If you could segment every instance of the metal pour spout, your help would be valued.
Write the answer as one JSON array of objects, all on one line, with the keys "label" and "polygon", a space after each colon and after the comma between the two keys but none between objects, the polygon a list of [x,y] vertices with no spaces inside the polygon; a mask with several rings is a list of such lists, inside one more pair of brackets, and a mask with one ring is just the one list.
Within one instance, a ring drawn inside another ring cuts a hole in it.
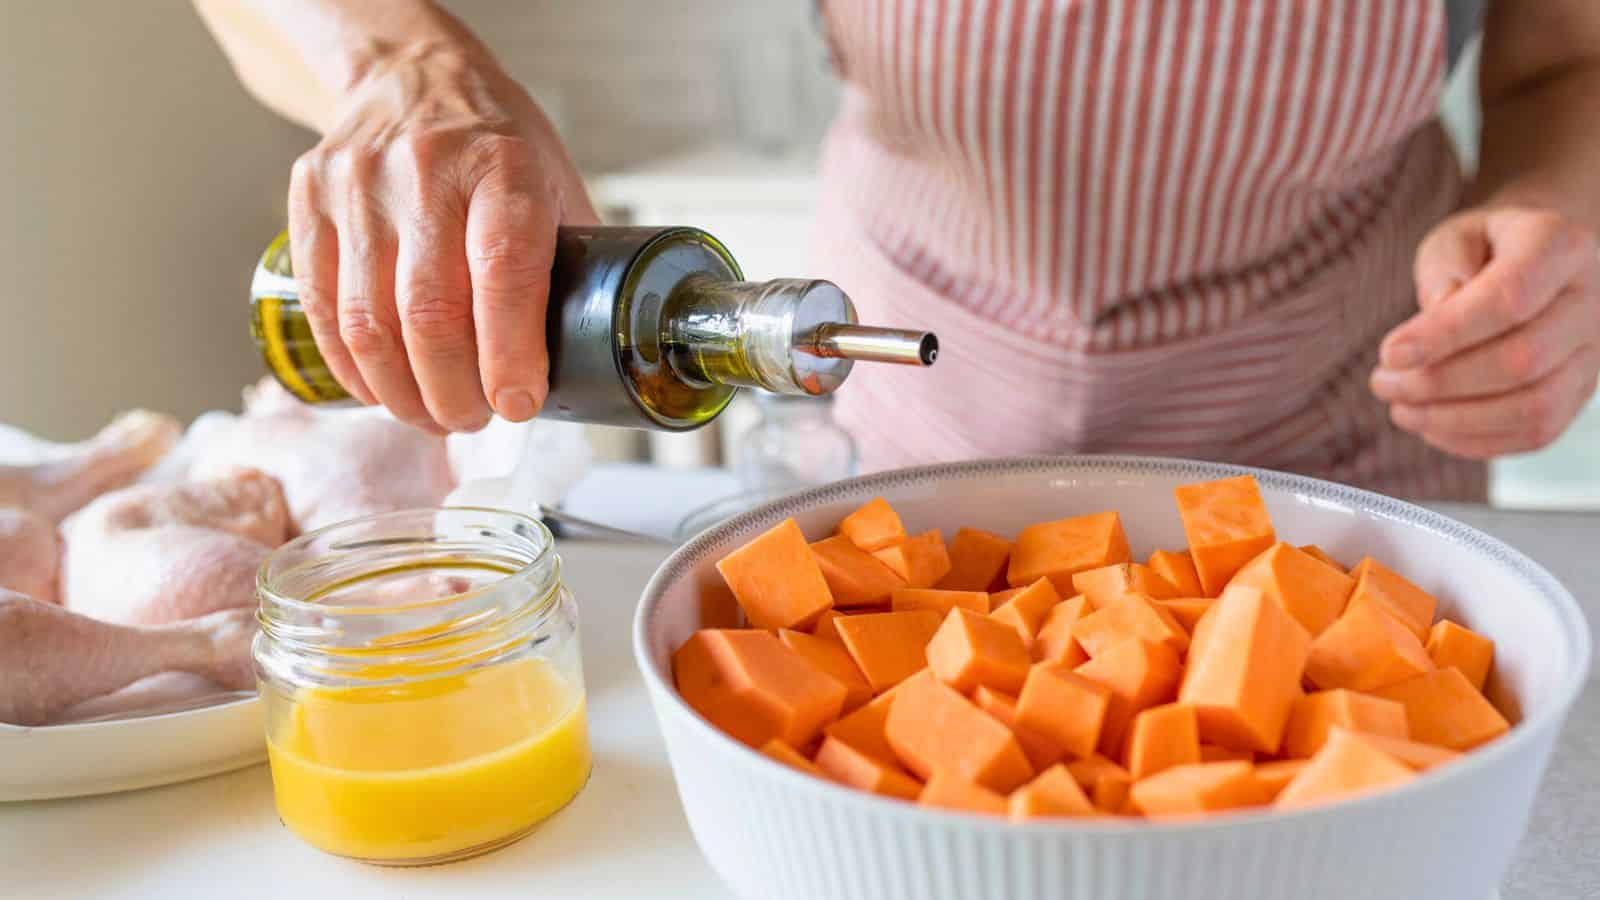
[{"label": "metal pour spout", "polygon": [[797,348],[822,358],[845,359],[928,367],[936,361],[939,349],[937,336],[929,332],[839,323],[824,323],[800,337]]}]

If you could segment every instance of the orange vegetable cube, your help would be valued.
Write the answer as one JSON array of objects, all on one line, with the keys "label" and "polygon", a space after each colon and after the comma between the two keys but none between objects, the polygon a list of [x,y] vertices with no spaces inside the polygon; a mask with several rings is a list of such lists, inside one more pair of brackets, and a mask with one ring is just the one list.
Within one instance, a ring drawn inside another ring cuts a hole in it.
[{"label": "orange vegetable cube", "polygon": [[843,617],[834,622],[846,649],[875,692],[882,693],[926,666],[926,645],[938,628],[941,621],[940,615],[930,610],[913,610],[900,612],[873,613]]},{"label": "orange vegetable cube", "polygon": [[1174,587],[1179,597],[1199,597],[1205,593],[1192,557],[1187,550],[1177,551],[1156,550],[1146,562],[1150,569]]},{"label": "orange vegetable cube", "polygon": [[1302,771],[1309,761],[1302,759],[1290,759],[1258,764],[1255,768],[1255,775],[1267,799],[1275,799],[1291,781]]},{"label": "orange vegetable cube", "polygon": [[760,747],[760,752],[777,761],[814,776],[821,775],[818,769],[811,761],[786,743],[775,738]]},{"label": "orange vegetable cube", "polygon": [[794,519],[788,519],[720,559],[715,565],[748,619],[755,627],[764,629],[805,628],[833,605],[832,596],[817,561]]},{"label": "orange vegetable cube", "polygon": [[1072,576],[1071,581],[1075,592],[1086,597],[1091,608],[1098,610],[1130,593],[1139,593],[1154,598],[1172,598],[1178,596],[1177,588],[1148,567],[1137,563],[1118,563],[1078,573]]},{"label": "orange vegetable cube", "polygon": [[1458,759],[1464,754],[1442,747],[1411,740],[1369,733],[1363,733],[1362,737],[1365,741],[1415,770],[1423,771]]},{"label": "orange vegetable cube", "polygon": [[1072,637],[1092,657],[1099,655],[1115,644],[1131,638],[1138,638],[1168,645],[1180,655],[1187,650],[1190,642],[1189,635],[1168,610],[1159,606],[1146,594],[1130,593],[1109,602],[1079,619],[1071,628]]},{"label": "orange vegetable cube", "polygon": [[1015,630],[969,609],[957,608],[951,610],[926,647],[928,666],[941,680],[965,694],[980,685],[1011,693],[1018,691],[1027,677],[1031,661],[1028,651]]},{"label": "orange vegetable cube", "polygon": [[1404,783],[1416,777],[1412,769],[1377,748],[1362,735],[1335,726],[1322,748],[1281,791],[1274,802],[1275,808],[1294,809],[1336,801]]},{"label": "orange vegetable cube", "polygon": [[973,702],[981,709],[1011,729],[1033,768],[1037,771],[1042,771],[1063,759],[1067,754],[1066,749],[1050,739],[1023,727],[1017,722],[1015,697],[981,686],[973,692]]},{"label": "orange vegetable cube", "polygon": [[824,725],[838,717],[848,691],[841,683],[817,670],[767,631],[744,629],[732,630],[706,629],[694,633],[673,655],[673,669],[677,689],[689,705],[718,728],[756,749],[776,738],[796,748],[810,741]]},{"label": "orange vegetable cube", "polygon": [[991,618],[1015,628],[1026,644],[1030,647],[1043,626],[1051,610],[1062,601],[1060,596],[1048,579],[1040,578],[1028,587],[990,595],[993,610],[990,614]]},{"label": "orange vegetable cube", "polygon": [[1214,762],[1237,761],[1254,762],[1255,755],[1253,751],[1235,749],[1207,743],[1203,743],[1199,747],[1200,762]]},{"label": "orange vegetable cube", "polygon": [[946,546],[938,530],[931,530],[905,539],[898,543],[873,551],[872,555],[897,575],[904,583],[906,587],[923,588],[931,587],[949,572],[951,565]]},{"label": "orange vegetable cube", "polygon": [[992,790],[1008,792],[1033,777],[1033,770],[1012,732],[929,672],[922,672],[907,680],[890,706],[886,730],[888,741],[903,764],[925,781],[938,772],[977,783]]},{"label": "orange vegetable cube", "polygon": [[842,711],[850,712],[872,699],[874,692],[846,650],[838,643],[812,635],[781,628],[778,633],[779,640],[818,670],[841,683],[848,690]]},{"label": "orange vegetable cube", "polygon": [[989,613],[989,596],[986,592],[959,591],[925,588],[898,588],[891,595],[891,609],[897,611],[916,609],[930,609],[943,616],[958,607],[982,614]]},{"label": "orange vegetable cube", "polygon": [[1197,709],[1201,739],[1229,747],[1276,753],[1301,682],[1311,642],[1309,634],[1290,614],[1252,587],[1229,587],[1197,626],[1178,700]]},{"label": "orange vegetable cube", "polygon": [[1052,662],[1073,667],[1087,660],[1088,656],[1072,635],[1072,630],[1077,621],[1090,611],[1086,598],[1079,595],[1054,605],[1049,611],[1035,636],[1031,649],[1032,656],[1036,662]]},{"label": "orange vegetable cube", "polygon": [[1239,476],[1178,487],[1175,496],[1192,558],[1205,594],[1209,596],[1218,596],[1236,572],[1252,559],[1277,542],[1270,517],[1253,476]]},{"label": "orange vegetable cube", "polygon": [[1129,798],[1134,809],[1150,817],[1182,817],[1258,805],[1265,802],[1264,790],[1256,778],[1253,765],[1247,762],[1232,761],[1209,763],[1193,763],[1172,767],[1134,783]]},{"label": "orange vegetable cube", "polygon": [[837,740],[892,766],[899,767],[899,761],[888,741],[886,731],[889,710],[898,689],[890,689],[865,705],[829,724],[822,730],[825,737]]},{"label": "orange vegetable cube", "polygon": [[1115,777],[1131,783],[1131,774],[1122,766],[1098,753],[1093,753],[1085,757],[1066,764],[1068,771],[1085,790],[1092,793],[1102,778]]},{"label": "orange vegetable cube", "polygon": [[1079,572],[1130,560],[1130,551],[1119,515],[1115,512],[1103,512],[1031,525],[1021,532],[1012,547],[1007,573],[1008,582],[1013,588],[1028,585],[1042,577],[1050,578],[1059,593],[1072,594],[1071,577]]},{"label": "orange vegetable cube", "polygon": [[1345,688],[1360,691],[1369,691],[1410,678],[1431,670],[1434,666],[1422,644],[1410,630],[1375,604],[1352,604],[1342,616],[1313,641],[1306,667],[1306,677],[1316,686],[1323,689]]},{"label": "orange vegetable cube", "polygon": [[1105,774],[1098,780],[1090,793],[1094,806],[1103,813],[1111,815],[1127,815],[1135,813],[1130,804],[1131,778],[1125,775]]},{"label": "orange vegetable cube", "polygon": [[1358,581],[1349,601],[1348,607],[1372,605],[1388,613],[1402,623],[1421,641],[1427,641],[1437,604],[1435,598],[1402,576],[1368,557],[1363,559],[1351,573]]},{"label": "orange vegetable cube", "polygon": [[921,805],[989,815],[1005,816],[1008,810],[1006,797],[977,783],[948,772],[940,772],[928,779],[916,801]]},{"label": "orange vegetable cube", "polygon": [[1008,811],[1011,818],[1016,821],[1046,817],[1092,816],[1099,814],[1087,795],[1063,765],[1056,764],[1043,772],[1027,784],[1013,792],[1008,799]]},{"label": "orange vegetable cube", "polygon": [[876,497],[848,515],[840,523],[837,529],[838,534],[845,537],[862,550],[872,552],[899,542],[907,536],[898,514],[882,496]]},{"label": "orange vegetable cube", "polygon": [[887,602],[892,592],[904,585],[903,580],[874,556],[857,547],[845,536],[836,536],[811,544],[810,548],[830,589],[836,608],[854,608],[880,606]]},{"label": "orange vegetable cube", "polygon": [[1003,576],[1009,559],[1011,543],[998,535],[978,529],[960,527],[948,548],[952,569],[935,585],[946,590],[987,592],[990,586]]},{"label": "orange vegetable cube", "polygon": [[1101,753],[1112,758],[1120,757],[1124,739],[1132,719],[1142,710],[1175,699],[1182,668],[1177,653],[1169,646],[1139,639],[1131,639],[1115,645],[1100,655],[1078,666],[1074,672],[1108,688],[1111,694],[1098,744]]},{"label": "orange vegetable cube", "polygon": [[1315,638],[1338,618],[1355,588],[1355,580],[1287,543],[1280,542],[1252,560],[1236,573],[1229,585],[1254,587],[1287,611]]},{"label": "orange vegetable cube", "polygon": [[881,795],[915,801],[921,790],[921,785],[898,767],[862,751],[840,740],[831,737],[825,739],[817,755],[815,765],[821,774],[840,784]]},{"label": "orange vegetable cube", "polygon": [[1021,727],[1045,737],[1074,756],[1083,757],[1093,752],[1098,742],[1111,700],[1111,690],[1058,664],[1040,663],[1028,672],[1016,708],[1017,722]]},{"label": "orange vegetable cube", "polygon": [[833,642],[842,647],[843,644],[834,621],[842,617],[842,614],[835,610],[828,610],[823,613],[814,624],[811,632],[813,636]]},{"label": "orange vegetable cube", "polygon": [[1144,710],[1134,718],[1128,741],[1127,768],[1135,780],[1140,780],[1174,766],[1200,762],[1198,722],[1194,709],[1180,704],[1165,704]]},{"label": "orange vegetable cube", "polygon": [[1213,598],[1184,597],[1172,599],[1156,600],[1157,604],[1169,612],[1191,637],[1200,619],[1213,603]]},{"label": "orange vegetable cube", "polygon": [[1315,544],[1306,544],[1299,547],[1301,551],[1326,564],[1342,573],[1348,574],[1347,568],[1341,563]]},{"label": "orange vegetable cube", "polygon": [[1469,750],[1505,733],[1510,727],[1505,717],[1476,690],[1459,669],[1452,667],[1433,671],[1372,691],[1376,696],[1399,702],[1405,707],[1411,740],[1458,750]]},{"label": "orange vegetable cube", "polygon": [[1332,728],[1336,726],[1359,732],[1383,735],[1404,739],[1408,733],[1405,708],[1396,702],[1340,689],[1306,694],[1295,702],[1283,742],[1283,751],[1286,756],[1303,759],[1311,758],[1324,745]]},{"label": "orange vegetable cube", "polygon": [[1492,664],[1494,645],[1490,639],[1448,620],[1441,620],[1435,624],[1429,634],[1425,648],[1437,668],[1453,667],[1460,670],[1476,690],[1482,691]]}]

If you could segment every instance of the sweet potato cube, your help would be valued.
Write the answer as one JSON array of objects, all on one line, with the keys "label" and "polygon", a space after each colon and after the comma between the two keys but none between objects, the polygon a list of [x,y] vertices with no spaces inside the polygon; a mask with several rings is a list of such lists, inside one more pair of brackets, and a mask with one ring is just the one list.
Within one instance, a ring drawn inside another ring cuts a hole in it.
[{"label": "sweet potato cube", "polygon": [[1071,628],[1072,637],[1092,657],[1102,654],[1116,643],[1132,638],[1138,638],[1168,645],[1179,654],[1186,651],[1190,642],[1189,634],[1166,609],[1157,605],[1153,599],[1144,594],[1130,593],[1109,602],[1079,619]]},{"label": "sweet potato cube", "polygon": [[1192,763],[1169,768],[1133,784],[1129,798],[1133,809],[1151,818],[1184,817],[1263,804],[1265,800],[1263,788],[1255,777],[1253,764],[1246,762]]},{"label": "sweet potato cube", "polygon": [[1412,769],[1380,750],[1361,735],[1335,726],[1322,748],[1281,791],[1274,802],[1277,809],[1294,809],[1341,800],[1405,783],[1416,777]]},{"label": "sweet potato cube", "polygon": [[1061,597],[1047,578],[1040,578],[1028,587],[990,595],[992,605],[991,618],[1013,627],[1030,647],[1044,625],[1051,610],[1061,602]]},{"label": "sweet potato cube", "polygon": [[1072,635],[1072,630],[1076,622],[1090,611],[1086,598],[1078,595],[1056,604],[1049,611],[1035,636],[1031,649],[1032,656],[1036,662],[1051,662],[1073,667],[1087,660],[1088,656]]},{"label": "sweet potato cube", "polygon": [[1033,777],[1033,770],[1012,732],[929,672],[922,672],[907,681],[890,706],[885,735],[899,760],[925,781],[938,772],[972,781],[996,791],[1008,792]]},{"label": "sweet potato cube", "polygon": [[676,688],[689,705],[718,728],[756,749],[775,738],[797,748],[811,740],[824,725],[838,717],[848,692],[838,681],[822,673],[768,632],[750,629],[704,629],[693,634],[672,656]]},{"label": "sweet potato cube", "polygon": [[989,594],[981,591],[959,591],[925,588],[898,588],[891,595],[891,609],[897,611],[916,609],[931,609],[943,616],[958,607],[980,614],[987,614],[990,610]]},{"label": "sweet potato cube", "polygon": [[1008,799],[1008,813],[1014,821],[1050,817],[1095,816],[1099,812],[1064,765],[1057,764],[1044,771],[1027,784],[1013,792]]},{"label": "sweet potato cube", "polygon": [[1111,700],[1111,691],[1107,687],[1057,664],[1040,663],[1029,671],[1017,703],[1017,721],[1019,726],[1047,738],[1074,756],[1083,757],[1093,752],[1098,742]]},{"label": "sweet potato cube", "polygon": [[1230,747],[1270,753],[1277,752],[1304,671],[1312,639],[1303,627],[1279,605],[1268,600],[1261,591],[1247,587],[1229,587],[1197,626],[1178,699],[1196,708],[1202,740]]},{"label": "sweet potato cube", "polygon": [[1105,777],[1117,777],[1131,782],[1131,774],[1122,766],[1098,753],[1092,754],[1066,764],[1068,771],[1087,792],[1092,792],[1101,779]]},{"label": "sweet potato cube", "polygon": [[886,731],[889,709],[898,690],[891,689],[854,711],[825,726],[823,734],[890,765],[898,767],[899,761],[888,741]]},{"label": "sweet potato cube", "polygon": [[1071,577],[1079,572],[1130,560],[1130,551],[1119,515],[1113,511],[1093,514],[1034,524],[1024,529],[1013,544],[1007,570],[1007,581],[1013,587],[1029,585],[1041,577],[1049,577],[1060,594],[1072,595]]},{"label": "sweet potato cube", "polygon": [[872,699],[874,692],[846,650],[838,643],[812,635],[781,628],[778,633],[779,640],[818,670],[844,685],[848,689],[842,712],[848,713]]},{"label": "sweet potato cube", "polygon": [[926,666],[925,646],[939,627],[941,616],[932,610],[913,610],[900,612],[873,613],[843,617],[834,623],[846,649],[875,692],[882,693]]},{"label": "sweet potato cube", "polygon": [[1277,538],[1254,476],[1239,476],[1207,482],[1182,486],[1175,490],[1175,497],[1189,547],[1204,593],[1208,596],[1218,596],[1236,572],[1252,559],[1275,543]]},{"label": "sweet potato cube", "polygon": [[1071,579],[1074,592],[1086,597],[1092,609],[1098,610],[1130,593],[1140,593],[1153,598],[1170,598],[1178,596],[1177,588],[1145,565],[1134,563],[1119,563],[1076,573]]},{"label": "sweet potato cube", "polygon": [[843,643],[838,633],[835,623],[837,619],[842,618],[842,614],[835,610],[828,610],[823,613],[812,626],[812,632],[813,636],[833,642],[842,647]]},{"label": "sweet potato cube", "polygon": [[1302,759],[1290,759],[1257,764],[1254,772],[1267,799],[1275,799],[1292,780],[1302,771],[1309,761]]},{"label": "sweet potato cube", "polygon": [[1441,620],[1434,625],[1429,634],[1425,648],[1437,668],[1453,667],[1459,669],[1476,690],[1482,692],[1492,663],[1494,646],[1491,640],[1473,631],[1448,620]]},{"label": "sweet potato cube", "polygon": [[1128,741],[1127,768],[1135,780],[1142,779],[1174,766],[1200,762],[1198,728],[1198,722],[1194,709],[1180,704],[1166,704],[1145,709],[1134,718]]},{"label": "sweet potato cube", "polygon": [[1337,726],[1358,732],[1383,735],[1404,739],[1408,733],[1405,708],[1399,703],[1346,690],[1338,689],[1307,694],[1296,700],[1288,724],[1283,745],[1283,754],[1292,758],[1309,759],[1324,745],[1332,728]]},{"label": "sweet potato cube", "polygon": [[1093,805],[1103,813],[1111,815],[1128,815],[1134,812],[1130,806],[1131,777],[1124,775],[1108,774],[1101,777],[1090,792]]},{"label": "sweet potato cube", "polygon": [[944,682],[965,694],[981,685],[1009,693],[1019,691],[1028,675],[1031,660],[1027,649],[1014,629],[969,609],[957,607],[951,610],[926,647],[927,666]]},{"label": "sweet potato cube", "polygon": [[1005,816],[1008,810],[1006,797],[977,783],[950,772],[940,772],[928,779],[917,799],[919,805],[990,815]]},{"label": "sweet potato cube", "polygon": [[888,763],[838,739],[826,737],[817,755],[815,767],[824,776],[840,784],[882,795],[915,801],[921,790],[921,785],[899,768],[898,764]]},{"label": "sweet potato cube", "polygon": [[883,497],[879,496],[863,505],[845,517],[840,523],[837,529],[838,534],[845,537],[859,548],[870,553],[899,542],[905,538],[907,534],[896,511]]},{"label": "sweet potato cube", "polygon": [[1462,753],[1442,747],[1411,740],[1369,733],[1363,733],[1362,737],[1365,741],[1415,770],[1422,771],[1462,758]]},{"label": "sweet potato cube", "polygon": [[1237,761],[1254,762],[1255,755],[1253,751],[1236,749],[1208,743],[1202,743],[1199,747],[1200,762],[1214,762]]},{"label": "sweet potato cube", "polygon": [[872,555],[897,575],[908,588],[925,588],[933,586],[950,570],[951,564],[945,544],[938,530],[930,530],[874,551]]},{"label": "sweet potato cube", "polygon": [[811,544],[810,548],[831,591],[836,609],[880,606],[888,602],[892,591],[905,585],[903,580],[874,556],[858,548],[847,538],[841,535]]},{"label": "sweet potato cube", "polygon": [[981,709],[1009,728],[1013,733],[1035,771],[1042,771],[1067,756],[1066,749],[1050,739],[1021,726],[1017,721],[1016,698],[980,685],[973,693],[973,702]]},{"label": "sweet potato cube", "polygon": [[1347,574],[1349,569],[1317,545],[1313,544],[1306,544],[1299,547],[1301,551],[1339,571]]},{"label": "sweet potato cube", "polygon": [[1313,641],[1307,662],[1306,675],[1311,683],[1322,689],[1345,688],[1358,691],[1369,691],[1414,677],[1434,668],[1433,662],[1416,636],[1395,618],[1374,604],[1352,604],[1341,617]]},{"label": "sweet potato cube", "polygon": [[1157,604],[1169,612],[1188,634],[1192,635],[1200,619],[1213,603],[1213,598],[1193,597],[1157,600]]},{"label": "sweet potato cube", "polygon": [[833,605],[832,596],[818,563],[794,519],[788,519],[720,559],[716,566],[749,621],[759,629],[806,628]]},{"label": "sweet potato cube", "polygon": [[1385,567],[1370,557],[1363,559],[1350,574],[1358,580],[1349,601],[1348,607],[1373,605],[1393,616],[1404,625],[1421,641],[1427,641],[1437,604],[1434,597],[1397,573]]},{"label": "sweet potato cube", "polygon": [[789,745],[775,738],[770,740],[759,749],[761,753],[779,762],[783,763],[809,775],[817,776],[821,774],[815,764]]},{"label": "sweet potato cube", "polygon": [[1150,569],[1174,587],[1179,597],[1199,597],[1205,593],[1192,557],[1187,550],[1177,551],[1156,550],[1150,557],[1147,564]]},{"label": "sweet potato cube", "polygon": [[1169,646],[1139,639],[1131,639],[1115,645],[1100,655],[1078,666],[1074,672],[1108,688],[1111,694],[1098,744],[1101,753],[1112,758],[1120,758],[1127,730],[1134,716],[1144,709],[1173,700],[1177,691],[1181,672],[1178,654]]},{"label": "sweet potato cube", "polygon": [[1355,580],[1287,543],[1279,542],[1240,569],[1228,585],[1255,587],[1288,612],[1315,638],[1340,616],[1355,587]]},{"label": "sweet potato cube", "polygon": [[1399,702],[1405,707],[1410,739],[1459,751],[1470,750],[1506,732],[1510,726],[1505,717],[1476,690],[1459,669],[1452,667],[1432,671],[1373,691],[1376,696]]},{"label": "sweet potato cube", "polygon": [[990,532],[971,528],[960,528],[948,546],[951,568],[935,586],[948,590],[985,592],[1004,574],[1009,558],[1012,542]]}]

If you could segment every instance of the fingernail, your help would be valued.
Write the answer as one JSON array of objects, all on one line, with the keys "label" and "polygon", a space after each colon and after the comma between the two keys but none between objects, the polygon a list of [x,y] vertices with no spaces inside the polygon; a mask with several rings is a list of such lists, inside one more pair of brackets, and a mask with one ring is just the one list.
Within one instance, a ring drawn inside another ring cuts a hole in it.
[{"label": "fingernail", "polygon": [[532,418],[538,412],[533,396],[525,390],[506,389],[497,391],[494,397],[494,406],[497,413],[504,419],[514,422],[523,422]]},{"label": "fingernail", "polygon": [[1419,407],[1401,404],[1395,404],[1390,407],[1390,420],[1399,427],[1411,430],[1420,429],[1426,418],[1425,414]]},{"label": "fingernail", "polygon": [[1406,369],[1418,367],[1426,360],[1421,343],[1414,339],[1407,338],[1395,342],[1384,347],[1381,354],[1383,364],[1386,368],[1395,369]]},{"label": "fingernail", "polygon": [[1388,399],[1392,399],[1399,389],[1402,376],[1398,373],[1386,368],[1381,367],[1374,370],[1369,379],[1369,385],[1372,391],[1379,396]]}]

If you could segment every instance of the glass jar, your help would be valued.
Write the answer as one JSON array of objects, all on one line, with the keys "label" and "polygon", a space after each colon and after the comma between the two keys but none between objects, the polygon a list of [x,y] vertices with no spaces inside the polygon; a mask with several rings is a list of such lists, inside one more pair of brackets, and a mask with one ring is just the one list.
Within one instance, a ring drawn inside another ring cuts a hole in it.
[{"label": "glass jar", "polygon": [[857,448],[853,437],[833,420],[831,397],[801,397],[773,394],[759,394],[756,400],[762,416],[741,438],[737,468],[742,492],[749,494],[770,497],[849,478],[856,474]]},{"label": "glass jar", "polygon": [[482,853],[514,841],[569,802],[585,784],[591,769],[575,602],[563,582],[550,532],[536,520],[502,510],[453,508],[390,513],[344,522],[298,537],[267,557],[258,576],[261,629],[254,647],[277,810],[283,823],[308,843],[333,854],[389,865],[435,864]]}]

